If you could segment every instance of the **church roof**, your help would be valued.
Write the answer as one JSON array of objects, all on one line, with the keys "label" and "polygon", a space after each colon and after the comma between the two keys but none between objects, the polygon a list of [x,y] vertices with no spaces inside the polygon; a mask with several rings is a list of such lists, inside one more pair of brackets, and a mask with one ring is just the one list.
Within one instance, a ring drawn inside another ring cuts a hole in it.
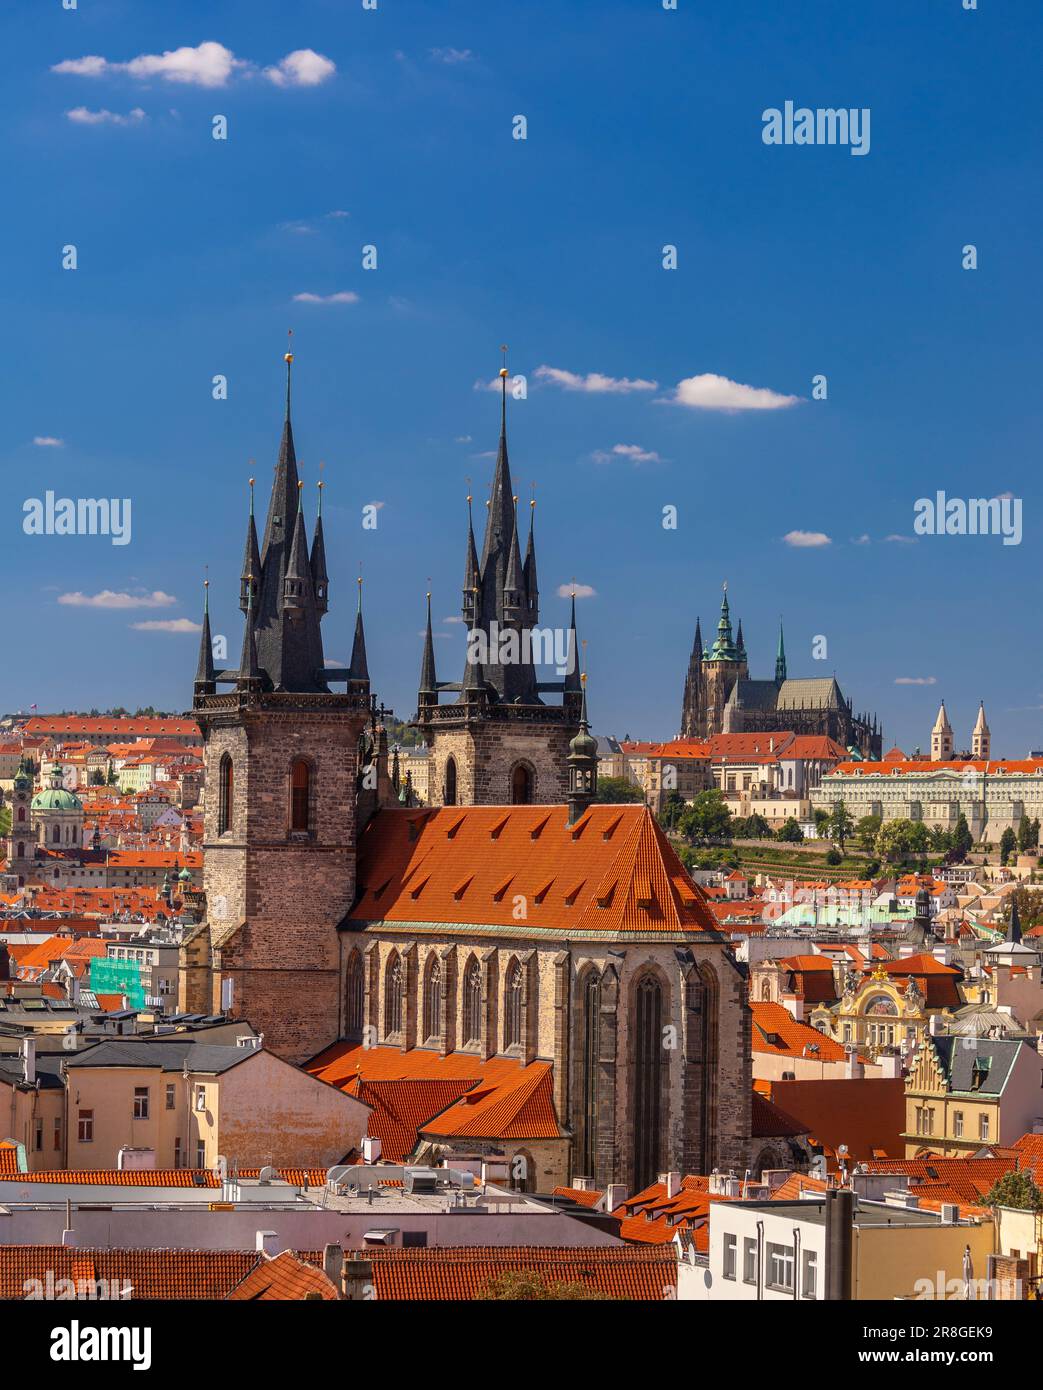
[{"label": "church roof", "polygon": [[[391,808],[379,811],[369,822],[359,840],[358,897],[344,925],[376,922],[451,925],[522,935],[545,931],[580,936],[633,933],[684,934],[718,929],[703,892],[688,876],[669,842],[646,805],[597,804],[570,826],[566,806],[515,806],[449,807],[416,811]],[[525,899],[527,916],[518,920],[518,897]]]},{"label": "church roof", "polygon": [[772,711],[776,709],[779,695],[779,688],[774,681],[740,678],[733,686],[727,704],[734,706],[739,705],[746,710]]},{"label": "church roof", "polygon": [[782,710],[805,708],[840,709],[845,708],[845,700],[834,677],[822,678],[787,679],[778,690],[777,709]]}]

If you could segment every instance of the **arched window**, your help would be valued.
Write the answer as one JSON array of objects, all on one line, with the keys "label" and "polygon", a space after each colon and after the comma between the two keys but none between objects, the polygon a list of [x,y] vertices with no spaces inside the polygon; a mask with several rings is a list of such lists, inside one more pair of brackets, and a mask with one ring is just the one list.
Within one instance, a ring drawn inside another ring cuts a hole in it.
[{"label": "arched window", "polygon": [[52,835],[52,839],[55,844],[60,843],[61,837],[61,831],[60,826],[56,824],[53,828]]},{"label": "arched window", "polygon": [[218,810],[218,834],[226,833],[231,829],[233,810],[234,776],[232,760],[226,752],[222,757],[219,765]]},{"label": "arched window", "polygon": [[447,761],[445,771],[445,790],[444,801],[447,806],[455,805],[457,800],[457,770],[455,758],[451,757]]},{"label": "arched window", "polygon": [[346,974],[346,994],[345,1027],[349,1037],[361,1034],[363,1026],[363,978],[362,959],[360,953],[356,950],[350,953]]},{"label": "arched window", "polygon": [[311,767],[305,759],[298,759],[293,762],[291,769],[291,831],[308,831],[310,827],[310,799]]},{"label": "arched window", "polygon": [[532,774],[530,770],[525,764],[519,763],[513,769],[511,775],[511,804],[530,804],[532,800]]},{"label": "arched window", "polygon": [[521,966],[515,960],[509,968],[506,981],[504,1017],[504,1043],[505,1049],[522,1045],[522,998],[523,978]]},{"label": "arched window", "polygon": [[481,1042],[482,984],[482,971],[479,962],[473,957],[465,972],[463,995],[462,1025],[463,1043],[473,1044]]},{"label": "arched window", "polygon": [[661,1166],[662,1097],[665,1071],[662,1026],[663,1009],[662,988],[654,975],[647,974],[638,982],[635,995],[634,1110],[633,1120],[634,1152],[633,1186],[637,1191],[654,1182]]},{"label": "arched window", "polygon": [[401,962],[396,952],[391,958],[387,968],[385,991],[385,1036],[401,1033],[402,1029],[403,1001],[403,983]]},{"label": "arched window", "polygon": [[442,1030],[442,978],[441,965],[437,958],[431,958],[428,968],[424,991],[423,1014],[423,1034],[425,1039],[438,1039]]},{"label": "arched window", "polygon": [[24,857],[25,853],[25,847],[24,842],[19,842],[17,850],[17,857],[20,859]]},{"label": "arched window", "polygon": [[26,810],[24,805],[19,805],[17,818],[19,822],[24,822],[26,818]]},{"label": "arched window", "polygon": [[590,970],[583,984],[581,1000],[581,1047],[580,1070],[581,1102],[577,1153],[580,1174],[594,1177],[597,1173],[597,1144],[600,1054],[601,1046],[601,977],[595,970]]}]

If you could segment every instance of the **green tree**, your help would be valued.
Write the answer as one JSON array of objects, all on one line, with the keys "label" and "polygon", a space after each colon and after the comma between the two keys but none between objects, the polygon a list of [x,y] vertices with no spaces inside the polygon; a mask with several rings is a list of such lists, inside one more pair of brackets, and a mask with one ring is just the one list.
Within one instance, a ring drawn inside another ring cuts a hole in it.
[{"label": "green tree", "polygon": [[7,806],[0,808],[0,836],[6,835],[10,832],[12,816],[11,809]]},{"label": "green tree", "polygon": [[1031,824],[1031,835],[1029,847],[1037,850],[1039,846],[1040,826],[1040,822],[1038,818],[1034,818]]},{"label": "green tree", "polygon": [[1023,1169],[1012,1169],[1000,1177],[984,1199],[986,1206],[1003,1206],[1022,1210],[1043,1211],[1043,1194],[1035,1182],[1030,1171]]},{"label": "green tree", "polygon": [[731,812],[721,791],[715,788],[700,792],[686,808],[679,822],[679,829],[689,840],[729,838],[730,833]]},{"label": "green tree", "polygon": [[778,831],[776,837],[779,841],[789,843],[798,843],[804,840],[804,834],[797,820],[791,815],[783,824]]},{"label": "green tree", "polygon": [[1000,861],[1001,865],[1006,865],[1017,845],[1017,841],[1015,833],[1012,828],[1008,827],[1003,832],[1000,841]]},{"label": "green tree", "polygon": [[859,819],[855,828],[855,836],[860,848],[868,854],[873,851],[876,839],[882,824],[882,817],[875,815],[866,815]]},{"label": "green tree", "polygon": [[824,838],[829,834],[830,812],[823,808],[818,808],[814,810],[814,818],[817,834],[819,838]]},{"label": "green tree", "polygon": [[842,863],[843,857],[841,853],[836,849],[831,847],[825,857],[826,863],[832,866],[836,866]]},{"label": "green tree", "polygon": [[670,791],[665,798],[658,814],[659,821],[667,830],[678,830],[688,805],[677,791]]},{"label": "green tree", "polygon": [[1032,843],[1032,826],[1027,814],[1022,814],[1017,829],[1017,846],[1019,851],[1023,853],[1029,849]]},{"label": "green tree", "polygon": [[878,858],[885,863],[897,863],[909,857],[911,851],[910,844],[913,822],[906,819],[895,819],[882,824],[877,834],[874,844],[874,850]]},{"label": "green tree", "polygon": [[597,801],[607,803],[626,803],[643,802],[645,798],[641,787],[624,778],[610,777],[599,777],[597,789]]},{"label": "green tree", "polygon": [[930,832],[930,846],[933,852],[944,854],[949,852],[952,848],[952,836],[948,831],[940,827],[933,827]]},{"label": "green tree", "polygon": [[974,842],[965,815],[960,812],[952,837],[952,848],[961,859],[965,858],[972,848]]},{"label": "green tree", "polygon": [[761,815],[754,813],[747,818],[746,825],[746,837],[750,839],[767,839],[771,837],[771,829],[767,820]]},{"label": "green tree", "polygon": [[839,800],[834,805],[832,812],[829,817],[829,832],[831,836],[839,845],[843,853],[847,840],[854,828],[854,822],[843,800]]}]

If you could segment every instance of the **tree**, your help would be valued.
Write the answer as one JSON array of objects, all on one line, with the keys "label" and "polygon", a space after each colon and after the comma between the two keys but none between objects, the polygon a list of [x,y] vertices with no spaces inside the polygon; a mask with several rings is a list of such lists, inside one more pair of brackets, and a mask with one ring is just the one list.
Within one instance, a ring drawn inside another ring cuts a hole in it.
[{"label": "tree", "polygon": [[659,821],[667,830],[675,830],[680,826],[682,818],[687,808],[687,804],[679,793],[671,790],[666,796],[658,814]]},{"label": "tree", "polygon": [[922,855],[927,853],[930,847],[930,834],[924,822],[918,820],[909,822],[910,827],[908,837],[909,853],[916,855]]},{"label": "tree", "polygon": [[940,827],[933,827],[930,832],[930,846],[933,852],[945,854],[952,850],[952,838],[951,833]]},{"label": "tree", "polygon": [[1026,814],[1022,814],[1017,829],[1017,846],[1019,851],[1023,853],[1027,851],[1032,845],[1032,828],[1030,820]]},{"label": "tree", "polygon": [[1037,850],[1039,846],[1040,826],[1039,818],[1034,818],[1031,824],[1031,837],[1029,847]]},{"label": "tree", "polygon": [[796,819],[790,816],[778,830],[776,838],[781,842],[798,843],[804,840],[804,833]]},{"label": "tree", "polygon": [[609,777],[599,777],[597,789],[597,801],[605,803],[626,803],[643,802],[645,798],[641,787],[625,778]]},{"label": "tree", "polygon": [[877,834],[874,844],[875,853],[880,860],[886,863],[896,863],[908,858],[911,852],[910,841],[913,824],[909,819],[895,819],[882,824]]},{"label": "tree", "polygon": [[843,860],[842,854],[836,849],[831,847],[825,857],[826,863],[832,866],[836,866],[841,864]]},{"label": "tree", "polygon": [[952,848],[960,860],[964,859],[973,847],[973,839],[965,815],[960,812],[952,837]]},{"label": "tree", "polygon": [[882,824],[882,817],[875,815],[866,815],[859,819],[855,828],[855,836],[860,847],[864,852],[869,853],[873,851],[876,839]]},{"label": "tree", "polygon": [[1006,865],[1012,854],[1016,850],[1017,842],[1015,832],[1008,826],[1003,832],[1000,841],[1000,861],[1001,865]]},{"label": "tree", "polygon": [[829,833],[828,829],[830,821],[830,812],[821,807],[814,810],[814,817],[817,834],[819,838],[823,838]]},{"label": "tree", "polygon": [[105,780],[103,772],[100,768],[95,768],[90,771],[88,778],[88,786],[103,786]]},{"label": "tree", "polygon": [[607,1295],[579,1281],[551,1280],[537,1270],[524,1269],[520,1270],[505,1270],[488,1280],[475,1295],[476,1300],[521,1301],[592,1301],[609,1300]]},{"label": "tree", "polygon": [[1022,1210],[1043,1211],[1043,1194],[1035,1182],[1030,1171],[1023,1169],[1012,1169],[998,1179],[984,1200],[987,1206],[1004,1206]]},{"label": "tree", "polygon": [[835,803],[829,819],[829,832],[831,836],[839,845],[842,852],[844,851],[847,839],[850,835],[854,827],[854,822],[842,799]]},{"label": "tree", "polygon": [[717,788],[700,792],[680,817],[678,828],[689,840],[706,839],[725,839],[730,837],[731,813],[722,793]]}]

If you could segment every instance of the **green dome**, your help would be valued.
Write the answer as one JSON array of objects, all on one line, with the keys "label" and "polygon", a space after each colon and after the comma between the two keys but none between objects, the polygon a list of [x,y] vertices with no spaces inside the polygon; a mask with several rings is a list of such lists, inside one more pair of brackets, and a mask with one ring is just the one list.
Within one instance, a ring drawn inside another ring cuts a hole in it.
[{"label": "green dome", "polygon": [[31,803],[31,809],[36,810],[61,811],[82,811],[82,804],[76,795],[64,789],[45,789],[34,796]]},{"label": "green dome", "polygon": [[579,733],[569,742],[569,757],[574,758],[582,758],[595,759],[597,755],[597,740],[589,733],[584,723]]},{"label": "green dome", "polygon": [[181,881],[186,881],[192,879],[192,872],[186,867],[181,869],[178,875],[178,879]]}]

